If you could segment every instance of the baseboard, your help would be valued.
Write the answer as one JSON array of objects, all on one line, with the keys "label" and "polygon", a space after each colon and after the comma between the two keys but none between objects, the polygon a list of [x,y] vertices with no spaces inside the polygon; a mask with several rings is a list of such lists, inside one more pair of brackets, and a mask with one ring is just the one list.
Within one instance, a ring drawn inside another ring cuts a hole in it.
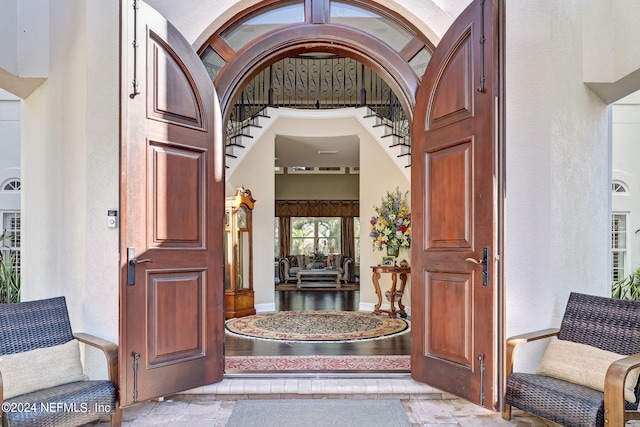
[{"label": "baseboard", "polygon": [[256,304],[255,306],[256,310],[257,313],[266,312],[274,312],[276,311],[275,302],[271,303]]}]

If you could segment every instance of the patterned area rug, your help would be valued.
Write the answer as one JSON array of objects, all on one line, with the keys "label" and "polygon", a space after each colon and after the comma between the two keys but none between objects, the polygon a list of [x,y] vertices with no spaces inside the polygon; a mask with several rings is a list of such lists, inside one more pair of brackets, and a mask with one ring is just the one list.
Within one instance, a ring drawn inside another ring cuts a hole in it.
[{"label": "patterned area rug", "polygon": [[410,355],[397,355],[357,356],[351,355],[329,356],[312,355],[314,356],[225,356],[225,365],[227,373],[231,371],[349,371],[399,371],[406,372],[410,371]]},{"label": "patterned area rug", "polygon": [[339,311],[308,311],[302,312],[280,311],[282,312],[265,313],[230,319],[226,323],[226,331],[238,336],[270,340],[279,340],[305,342],[345,342],[385,338],[407,332],[409,331],[409,323],[405,320],[399,318],[395,319],[384,316],[377,316],[370,313]]}]

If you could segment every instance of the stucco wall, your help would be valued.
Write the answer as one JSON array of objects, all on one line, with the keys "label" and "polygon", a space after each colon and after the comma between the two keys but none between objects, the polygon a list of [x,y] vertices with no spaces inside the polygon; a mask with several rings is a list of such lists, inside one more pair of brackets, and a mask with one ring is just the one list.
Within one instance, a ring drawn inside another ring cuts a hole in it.
[{"label": "stucco wall", "polygon": [[[48,79],[24,101],[22,135],[23,205],[23,300],[30,300],[62,295],[66,297],[73,330],[91,333],[118,342],[118,229],[107,229],[107,209],[118,209],[119,191],[119,123],[118,102],[119,11],[117,2],[81,2],[57,1],[50,14],[50,59]],[[89,355],[86,360],[90,374],[105,365],[100,355]]]},{"label": "stucco wall", "polygon": [[[604,295],[608,293],[610,216],[610,132],[608,107],[583,84],[585,35],[583,12],[589,5],[580,0],[545,0],[537,2],[507,2],[506,102],[507,172],[506,250],[503,256],[506,274],[507,335],[533,329],[557,325],[570,289]],[[25,100],[22,130],[23,222],[24,299],[67,295],[73,326],[117,341],[118,295],[118,230],[106,229],[106,211],[118,206],[118,2],[56,0],[50,9],[37,9],[48,15],[49,33],[48,79]],[[238,2],[212,0],[187,7],[171,0],[153,0],[191,41],[210,35],[206,26],[219,24],[240,8]],[[420,0],[398,0],[402,10],[410,10],[408,18],[433,19],[431,5]],[[385,180],[360,189],[362,206],[376,204],[389,183]],[[438,25],[415,22],[439,35]],[[606,45],[601,48],[605,61],[609,51],[618,45]],[[258,210],[267,200],[256,193]],[[233,186],[243,184],[251,188],[252,182],[232,182]],[[264,274],[272,277],[272,264]],[[625,27],[620,34],[634,33]],[[625,50],[618,50],[615,54],[625,56]],[[262,237],[272,239],[271,230]],[[244,1],[243,7],[257,1]],[[362,260],[365,266],[375,260]]]},{"label": "stucco wall", "polygon": [[[506,336],[558,325],[570,291],[602,295],[609,295],[610,181],[610,129],[608,123],[608,106],[583,84],[582,2],[545,0],[540,2],[507,2],[506,99],[506,247],[504,257],[506,276]],[[540,352],[530,359],[522,360],[524,368],[531,369]]]}]

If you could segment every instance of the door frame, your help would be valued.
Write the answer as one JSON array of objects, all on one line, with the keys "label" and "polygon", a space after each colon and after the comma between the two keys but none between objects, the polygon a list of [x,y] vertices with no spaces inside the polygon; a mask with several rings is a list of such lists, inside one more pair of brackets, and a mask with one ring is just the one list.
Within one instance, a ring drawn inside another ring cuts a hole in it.
[{"label": "door frame", "polygon": [[[230,48],[222,49],[226,65],[214,82],[219,95],[224,124],[229,118],[233,102],[242,89],[259,70],[285,57],[304,52],[328,51],[356,59],[379,73],[397,95],[406,111],[409,122],[413,123],[413,116],[419,79],[408,65],[408,59],[382,45],[375,39],[355,30],[347,30],[330,24],[318,25],[314,23],[286,27],[268,36],[260,37],[253,46],[245,47],[237,56]],[[499,255],[495,281],[497,289],[496,314],[496,362],[494,379],[497,400],[501,406],[504,386],[504,345],[505,327],[504,268],[505,168],[504,57],[504,33],[505,13],[504,0],[491,0],[499,12],[497,33],[493,35],[498,41],[497,68],[499,81],[495,83],[503,95],[494,101],[498,119],[494,125],[496,130],[496,162],[497,168],[495,205],[497,217],[497,251]],[[222,30],[229,27],[260,8],[275,4],[274,0],[265,0],[259,4],[246,9],[221,26],[197,51],[200,55],[209,46],[221,46],[220,38],[215,36]],[[373,2],[366,1],[371,5],[408,23],[405,19]],[[411,25],[420,40],[425,41],[425,45],[433,47],[424,34]],[[311,4],[313,0],[306,0],[305,5]],[[372,43],[379,49],[371,49]]]}]

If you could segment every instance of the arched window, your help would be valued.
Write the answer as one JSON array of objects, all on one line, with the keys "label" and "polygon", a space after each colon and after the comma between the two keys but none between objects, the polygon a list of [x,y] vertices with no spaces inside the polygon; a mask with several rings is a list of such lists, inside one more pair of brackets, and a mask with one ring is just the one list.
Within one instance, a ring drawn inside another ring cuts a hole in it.
[{"label": "arched window", "polygon": [[13,178],[5,182],[1,187],[2,191],[20,191],[21,189],[21,184],[20,180]]},{"label": "arched window", "polygon": [[623,193],[627,193],[629,192],[626,186],[623,182],[619,181],[613,181],[612,184],[612,192],[615,193],[619,194]]}]

